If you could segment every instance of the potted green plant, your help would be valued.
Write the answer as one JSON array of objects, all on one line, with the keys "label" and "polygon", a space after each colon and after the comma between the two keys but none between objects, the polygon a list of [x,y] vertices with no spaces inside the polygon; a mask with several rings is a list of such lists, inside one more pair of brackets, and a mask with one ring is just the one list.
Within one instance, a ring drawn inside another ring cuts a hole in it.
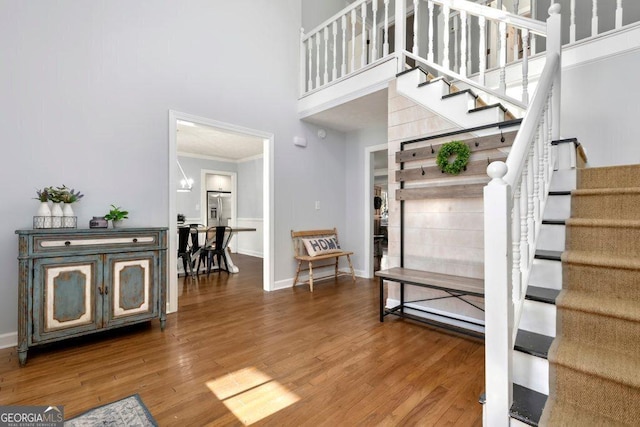
[{"label": "potted green plant", "polygon": [[112,204],[111,209],[104,217],[106,220],[112,220],[113,228],[117,228],[121,227],[122,221],[128,218],[128,213],[130,212],[124,210],[120,207],[116,207],[116,206]]}]

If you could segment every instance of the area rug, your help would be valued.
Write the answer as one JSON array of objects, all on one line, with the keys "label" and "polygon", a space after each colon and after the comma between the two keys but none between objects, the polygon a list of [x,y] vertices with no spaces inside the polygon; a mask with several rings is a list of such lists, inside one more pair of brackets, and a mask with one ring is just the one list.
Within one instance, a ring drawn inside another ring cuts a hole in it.
[{"label": "area rug", "polygon": [[156,422],[142,401],[138,393],[117,401],[94,408],[65,422],[65,427],[113,426],[111,427],[130,426],[157,426]]}]

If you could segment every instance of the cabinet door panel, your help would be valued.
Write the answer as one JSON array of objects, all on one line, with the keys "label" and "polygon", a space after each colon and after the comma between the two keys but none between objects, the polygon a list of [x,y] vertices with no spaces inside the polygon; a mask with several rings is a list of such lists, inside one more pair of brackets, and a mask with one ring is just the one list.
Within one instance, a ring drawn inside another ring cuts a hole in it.
[{"label": "cabinet door panel", "polygon": [[106,327],[133,321],[150,319],[157,316],[158,311],[156,294],[158,289],[158,271],[156,265],[156,258],[154,252],[141,252],[128,254],[114,254],[106,256],[106,271],[105,283],[111,283],[111,288],[107,294],[108,298],[108,304],[105,308]]},{"label": "cabinet door panel", "polygon": [[100,256],[86,256],[62,261],[58,258],[37,260],[35,264],[33,306],[35,321],[33,327],[32,342],[40,342],[70,336],[82,334],[96,329],[101,325],[102,301],[100,295],[96,300],[96,294],[102,285],[102,265]]}]

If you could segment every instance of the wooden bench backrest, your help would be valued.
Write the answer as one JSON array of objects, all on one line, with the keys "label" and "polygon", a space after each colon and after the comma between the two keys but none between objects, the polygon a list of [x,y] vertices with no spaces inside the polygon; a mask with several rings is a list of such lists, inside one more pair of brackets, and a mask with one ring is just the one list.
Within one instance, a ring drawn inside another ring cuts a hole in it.
[{"label": "wooden bench backrest", "polygon": [[331,229],[305,230],[297,231],[291,230],[291,235],[293,243],[294,252],[294,256],[304,256],[308,255],[307,251],[302,240],[304,238],[313,238],[331,236],[335,235],[337,243],[339,243],[337,230],[338,229],[335,228]]}]

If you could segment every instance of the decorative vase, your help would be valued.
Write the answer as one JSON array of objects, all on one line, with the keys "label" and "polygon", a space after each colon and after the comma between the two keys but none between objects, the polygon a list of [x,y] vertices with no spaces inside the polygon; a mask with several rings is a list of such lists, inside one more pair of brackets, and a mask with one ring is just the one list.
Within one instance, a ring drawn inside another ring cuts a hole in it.
[{"label": "decorative vase", "polygon": [[36,218],[34,218],[34,228],[51,228],[51,210],[49,206],[48,202],[44,201],[45,202],[40,202],[40,205],[36,214]]},{"label": "decorative vase", "polygon": [[123,220],[112,220],[113,229],[114,228],[122,228],[123,226]]},{"label": "decorative vase", "polygon": [[61,203],[56,203],[54,202],[51,209],[51,220],[52,224],[51,228],[61,228],[62,226],[62,221],[63,213],[61,205]]},{"label": "decorative vase", "polygon": [[63,210],[62,208],[63,216],[66,217],[71,217],[75,216],[75,214],[72,208],[72,204],[70,203],[64,203]]}]

